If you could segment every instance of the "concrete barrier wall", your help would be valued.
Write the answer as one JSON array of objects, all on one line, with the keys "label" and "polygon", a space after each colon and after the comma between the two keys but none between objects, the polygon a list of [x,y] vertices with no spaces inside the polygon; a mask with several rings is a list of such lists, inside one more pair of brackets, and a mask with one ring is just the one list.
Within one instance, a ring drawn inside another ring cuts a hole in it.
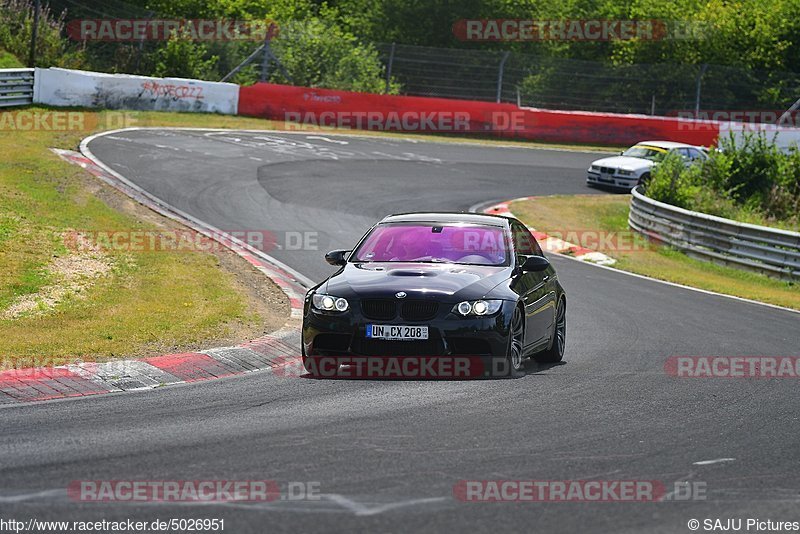
[{"label": "concrete barrier wall", "polygon": [[176,78],[160,78],[119,74],[110,74],[55,68],[44,69],[36,68],[34,77],[33,102],[53,106],[69,106],[111,109],[204,112],[247,115],[316,126],[395,131],[416,131],[434,133],[464,133],[555,142],[619,146],[650,139],[667,140],[707,146],[715,144],[718,137],[733,132],[739,139],[743,131],[762,130],[771,135],[776,132],[778,145],[784,147],[800,141],[800,129],[683,118],[521,108],[511,104],[436,98],[383,95],[260,83],[239,88],[236,84]]},{"label": "concrete barrier wall", "polygon": [[36,68],[33,102],[53,106],[72,106],[113,109],[203,112],[213,112],[227,114],[236,114],[238,110],[238,100],[239,86],[234,84],[175,78],[161,78],[116,74],[108,74],[55,68],[43,69]]}]

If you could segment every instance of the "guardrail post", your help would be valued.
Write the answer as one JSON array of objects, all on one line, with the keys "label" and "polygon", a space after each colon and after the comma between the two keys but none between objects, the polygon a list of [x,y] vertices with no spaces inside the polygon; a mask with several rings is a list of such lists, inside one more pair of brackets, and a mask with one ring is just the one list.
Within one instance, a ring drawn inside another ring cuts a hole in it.
[{"label": "guardrail post", "polygon": [[262,65],[260,77],[260,82],[266,82],[269,72],[269,62],[272,56],[270,48],[270,38],[269,33],[265,41],[263,49],[264,53],[262,61]]},{"label": "guardrail post", "polygon": [[510,51],[504,51],[499,67],[497,86],[496,98],[496,102],[499,103],[501,102],[502,87],[503,83],[504,70],[504,66],[510,54]]},{"label": "guardrail post", "polygon": [[30,49],[29,58],[29,67],[35,67],[36,52],[36,48],[38,33],[38,29],[40,14],[40,0],[35,0],[33,23],[32,29]]},{"label": "guardrail post", "polygon": [[387,68],[384,94],[388,94],[390,89],[390,84],[396,47],[396,43],[393,42],[391,46],[390,53],[387,64]]},{"label": "guardrail post", "polygon": [[700,70],[696,79],[696,87],[695,110],[695,118],[699,117],[700,104],[701,92],[701,87],[702,79],[708,67],[708,64],[702,64]]}]

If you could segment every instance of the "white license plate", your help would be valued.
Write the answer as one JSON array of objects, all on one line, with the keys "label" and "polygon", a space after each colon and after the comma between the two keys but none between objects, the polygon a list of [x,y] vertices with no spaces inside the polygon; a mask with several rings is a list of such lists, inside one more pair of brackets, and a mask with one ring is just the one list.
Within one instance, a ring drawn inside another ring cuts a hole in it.
[{"label": "white license plate", "polygon": [[374,339],[397,340],[428,340],[428,326],[422,326],[385,325],[367,325],[366,330],[366,337]]}]

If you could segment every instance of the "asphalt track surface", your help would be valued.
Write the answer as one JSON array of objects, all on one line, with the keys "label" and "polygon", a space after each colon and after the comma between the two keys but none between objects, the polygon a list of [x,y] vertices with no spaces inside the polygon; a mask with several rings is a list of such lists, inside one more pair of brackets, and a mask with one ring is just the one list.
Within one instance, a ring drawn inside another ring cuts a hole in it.
[{"label": "asphalt track surface", "polygon": [[[551,257],[569,297],[567,350],[564,364],[542,368],[530,364],[528,375],[520,380],[438,381],[313,380],[262,373],[147,391],[0,408],[0,518],[82,520],[225,518],[225,532],[385,531],[685,532],[690,518],[800,520],[798,381],[791,379],[679,379],[666,375],[663,362],[672,355],[800,355],[797,314],[660,284],[558,257]],[[326,249],[349,246],[377,219],[394,211],[462,210],[482,201],[558,193],[591,193],[583,186],[585,167],[597,154],[358,137],[232,132],[129,131],[97,138],[89,148],[104,162],[152,194],[221,229],[318,232],[318,250],[272,250],[273,255],[315,281],[332,272],[321,256]],[[319,482],[320,500],[226,505],[173,504],[75,503],[63,491],[71,480],[268,480]],[[704,482],[707,500],[634,503],[464,503],[452,497],[459,480],[533,480],[657,480],[671,489],[674,481]]]}]

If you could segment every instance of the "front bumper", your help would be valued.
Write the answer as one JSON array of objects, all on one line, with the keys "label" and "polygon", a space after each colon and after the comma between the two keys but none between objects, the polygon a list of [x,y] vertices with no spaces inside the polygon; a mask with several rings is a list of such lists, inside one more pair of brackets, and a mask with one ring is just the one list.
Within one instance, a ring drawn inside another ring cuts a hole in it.
[{"label": "front bumper", "polygon": [[[350,310],[341,314],[321,313],[307,304],[304,315],[302,333],[304,353],[307,357],[324,356],[396,357],[435,357],[464,356],[486,358],[506,358],[511,317],[515,303],[506,300],[499,312],[489,317],[464,318],[451,313],[453,303],[440,303],[438,314],[430,320],[418,321],[408,321],[397,317],[391,320],[377,320],[364,317],[357,302],[351,304]],[[415,341],[392,341],[366,338],[366,328],[368,324],[428,326],[428,339]]]},{"label": "front bumper", "polygon": [[604,174],[592,171],[588,171],[587,176],[587,184],[601,185],[609,187],[616,187],[620,188],[631,189],[638,184],[638,177],[634,176],[623,176]]}]

